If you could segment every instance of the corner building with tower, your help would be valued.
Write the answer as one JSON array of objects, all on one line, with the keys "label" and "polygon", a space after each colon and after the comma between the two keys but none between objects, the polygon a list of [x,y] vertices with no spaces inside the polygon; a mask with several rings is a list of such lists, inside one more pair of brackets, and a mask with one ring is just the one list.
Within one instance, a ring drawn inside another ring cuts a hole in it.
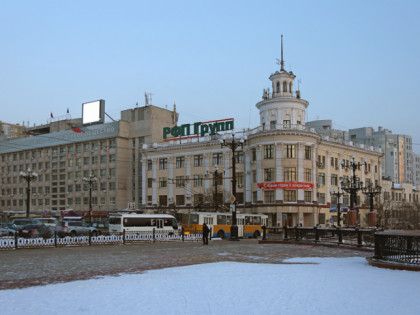
[{"label": "corner building with tower", "polygon": [[[231,203],[234,199],[238,213],[256,213],[269,215],[269,226],[312,226],[320,224],[321,226],[337,224],[337,213],[333,205],[340,203],[342,224],[368,226],[369,202],[361,190],[352,198],[357,206],[357,218],[349,219],[346,210],[350,210],[350,194],[343,193],[338,201],[335,192],[341,191],[342,182],[348,182],[356,178],[358,186],[380,186],[382,177],[381,172],[381,150],[373,147],[330,138],[316,133],[314,129],[305,126],[306,112],[309,102],[303,99],[299,90],[294,91],[295,74],[284,70],[283,50],[279,69],[269,77],[272,84],[271,89],[263,90],[262,100],[256,104],[260,117],[260,125],[252,129],[237,131],[213,128],[213,132],[192,134],[180,131],[188,128],[180,126],[176,137],[164,137],[163,143],[143,144],[142,157],[142,208],[146,211],[164,212],[171,211],[178,213],[193,211],[232,211]],[[233,151],[231,146],[220,145],[226,143],[241,143]],[[227,118],[208,122],[213,124],[233,119]],[[358,167],[351,167],[354,163]]]}]

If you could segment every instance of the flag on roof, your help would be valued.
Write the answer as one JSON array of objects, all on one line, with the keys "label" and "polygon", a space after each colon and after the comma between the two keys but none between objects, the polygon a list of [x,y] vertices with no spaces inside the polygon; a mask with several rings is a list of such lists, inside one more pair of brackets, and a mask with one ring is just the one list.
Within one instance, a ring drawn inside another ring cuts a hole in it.
[{"label": "flag on roof", "polygon": [[67,108],[67,115],[69,112],[69,108]]},{"label": "flag on roof", "polygon": [[51,117],[52,118],[53,118],[53,114],[52,111],[50,115]]}]

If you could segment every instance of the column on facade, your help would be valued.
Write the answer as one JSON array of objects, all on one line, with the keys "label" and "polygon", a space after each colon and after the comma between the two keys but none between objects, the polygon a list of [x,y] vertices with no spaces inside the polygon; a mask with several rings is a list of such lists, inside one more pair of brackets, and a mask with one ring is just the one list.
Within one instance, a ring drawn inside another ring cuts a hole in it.
[{"label": "column on facade", "polygon": [[331,203],[331,196],[330,192],[331,188],[331,175],[332,177],[331,170],[331,152],[329,151],[327,151],[327,155],[326,168],[327,169],[325,181],[326,181],[326,197],[327,203]]},{"label": "column on facade", "polygon": [[317,166],[316,162],[317,160],[317,155],[318,147],[317,145],[313,145],[312,149],[313,172],[312,174],[314,187],[313,192],[313,199],[314,201],[318,201],[318,189]]},{"label": "column on facade", "polygon": [[[282,166],[283,158],[283,147],[282,143],[276,143],[275,147],[276,149],[276,164],[275,162],[276,168],[276,181],[279,182],[283,182],[283,164]],[[281,189],[277,189],[275,190],[276,196],[276,201],[283,201],[283,190]]]},{"label": "column on facade", "polygon": [[224,161],[224,176],[223,174],[224,182],[224,190],[223,188],[224,193],[223,197],[223,201],[226,202],[226,196],[230,196],[231,194],[231,187],[230,183],[231,183],[230,160],[230,151],[225,151],[224,153],[223,151]]},{"label": "column on facade", "polygon": [[245,150],[244,148],[245,164],[245,203],[251,203],[252,201],[252,190],[251,186],[252,182],[251,177],[251,158],[250,154],[251,150],[248,149],[250,148],[246,148]]},{"label": "column on facade", "polygon": [[146,176],[147,174],[146,170],[147,164],[147,160],[148,159],[144,158],[142,160],[142,198],[142,206],[145,206],[147,203],[147,199],[146,192],[148,187],[147,184],[147,180]]},{"label": "column on facade", "polygon": [[157,177],[157,159],[152,159],[152,172],[153,176],[152,185],[152,203],[154,206],[157,205],[157,192],[158,180],[159,180]]},{"label": "column on facade", "polygon": [[[297,144],[297,181],[299,182],[303,182],[304,180],[304,169],[303,165],[304,157],[304,144],[303,144],[299,142]],[[302,189],[297,189],[298,193],[297,198],[298,201],[303,201],[304,199],[304,190]]]},{"label": "column on facade", "polygon": [[[168,199],[169,203],[175,203],[174,196],[174,186],[176,182],[174,177],[174,173],[173,168],[174,170],[175,157],[169,156],[168,157],[168,171],[169,169],[168,176]],[[172,202],[169,201],[172,200]]]},{"label": "column on facade", "polygon": [[191,175],[191,155],[186,155],[185,160],[186,158],[186,181],[185,185],[186,189],[186,201],[185,201],[188,206],[189,204],[190,206],[192,197],[191,196],[191,183],[193,180],[192,176]]},{"label": "column on facade", "polygon": [[204,169],[205,175],[207,179],[206,179],[204,184],[205,194],[210,194],[210,188],[211,180],[212,176],[210,172],[211,172],[210,167],[210,153],[205,153],[204,156]]},{"label": "column on facade", "polygon": [[[256,155],[257,173],[257,182],[262,180],[262,174],[261,157],[261,147],[262,146],[258,145],[256,147]],[[263,200],[262,195],[262,189],[258,189],[257,192],[257,201],[261,201]]]}]

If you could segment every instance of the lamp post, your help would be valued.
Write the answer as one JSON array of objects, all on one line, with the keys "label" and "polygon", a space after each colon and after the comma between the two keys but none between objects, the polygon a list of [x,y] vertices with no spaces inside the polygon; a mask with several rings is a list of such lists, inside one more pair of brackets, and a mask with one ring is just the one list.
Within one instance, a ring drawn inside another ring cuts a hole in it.
[{"label": "lamp post", "polygon": [[368,196],[369,196],[370,210],[368,216],[368,222],[369,226],[375,226],[376,224],[376,216],[373,211],[374,197],[376,195],[380,194],[382,189],[381,186],[379,186],[373,187],[373,183],[369,183],[369,185],[365,187],[362,188],[363,195],[364,194]]},{"label": "lamp post", "polygon": [[218,188],[218,170],[216,165],[214,175],[214,183],[213,181],[215,188],[215,193],[213,199],[213,201],[215,205],[216,212],[218,212]]},{"label": "lamp post", "polygon": [[330,195],[332,196],[336,196],[337,198],[337,221],[338,227],[341,227],[341,214],[340,205],[341,207],[340,198],[345,194],[339,190],[339,188],[337,192],[334,191],[336,190],[330,191]]},{"label": "lamp post", "polygon": [[228,142],[224,136],[220,141],[221,147],[229,147],[232,152],[232,196],[233,204],[231,233],[230,236],[230,240],[235,241],[239,241],[238,234],[238,229],[236,215],[236,206],[237,202],[236,197],[236,158],[235,153],[237,148],[245,146],[244,145],[247,137],[243,137],[235,140],[235,135],[236,134],[232,133],[232,138]]},{"label": "lamp post", "polygon": [[91,173],[89,176],[90,177],[85,177],[84,176],[83,181],[89,184],[89,210],[90,224],[92,224],[92,186],[95,182],[96,184],[97,179],[94,174]]},{"label": "lamp post", "polygon": [[26,180],[27,184],[27,191],[26,210],[26,215],[27,219],[29,217],[30,209],[30,198],[31,182],[37,178],[38,174],[35,172],[31,172],[31,170],[29,168],[26,173],[22,171],[20,172],[20,176]]},{"label": "lamp post", "polygon": [[356,175],[356,169],[358,169],[360,164],[361,165],[367,165],[366,160],[365,158],[362,164],[356,161],[354,155],[350,160],[349,165],[345,165],[343,159],[341,162],[341,167],[347,169],[351,169],[353,173],[350,180],[344,180],[341,182],[341,186],[343,190],[349,193],[350,193],[350,209],[353,211],[357,211],[357,192],[363,188],[363,183],[359,181]]}]

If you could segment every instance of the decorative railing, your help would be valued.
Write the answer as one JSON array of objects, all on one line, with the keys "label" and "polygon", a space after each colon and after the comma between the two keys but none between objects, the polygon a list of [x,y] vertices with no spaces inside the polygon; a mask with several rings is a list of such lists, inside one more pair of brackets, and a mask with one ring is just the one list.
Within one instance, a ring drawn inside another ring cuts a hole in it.
[{"label": "decorative railing", "polygon": [[[375,244],[375,233],[380,230],[376,229],[364,228],[339,228],[303,227],[296,227],[292,228],[288,227],[284,227],[284,233],[283,240],[290,241],[321,243],[340,245],[345,245],[361,247],[369,247],[373,248]],[[270,233],[268,238],[270,240]]]},{"label": "decorative railing", "polygon": [[383,261],[414,265],[420,265],[420,231],[406,231],[392,230],[376,233],[375,236],[375,254],[374,259]]},{"label": "decorative railing", "polygon": [[0,237],[0,250],[31,248],[55,247],[72,246],[84,246],[107,245],[118,244],[139,243],[143,243],[147,242],[151,243],[160,242],[196,242],[202,240],[202,233],[192,233],[186,234],[177,230],[172,232],[155,230],[148,232],[130,232],[93,236],[92,234],[86,235],[59,237],[57,233],[50,235],[33,235],[29,238],[21,237],[17,235]]}]

